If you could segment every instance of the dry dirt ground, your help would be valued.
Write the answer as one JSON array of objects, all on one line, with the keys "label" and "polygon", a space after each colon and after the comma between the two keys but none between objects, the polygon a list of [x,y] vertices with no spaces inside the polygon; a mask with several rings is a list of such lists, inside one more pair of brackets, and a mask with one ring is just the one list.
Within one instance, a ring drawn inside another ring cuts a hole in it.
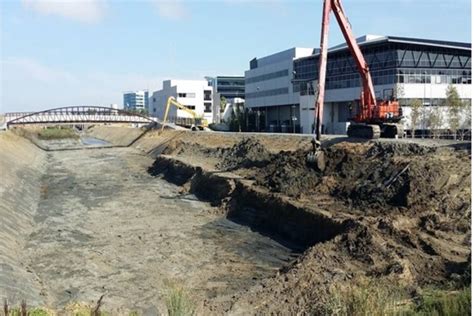
[{"label": "dry dirt ground", "polygon": [[[471,157],[470,144],[430,141],[390,141],[364,142],[342,138],[327,139],[323,144],[327,167],[321,171],[306,163],[306,155],[310,148],[310,136],[258,135],[172,131],[143,133],[136,129],[97,126],[88,130],[89,135],[123,147],[133,142],[132,147],[45,152],[23,141],[0,138],[16,156],[1,154],[3,167],[9,168],[8,186],[2,183],[2,201],[8,202],[1,213],[10,216],[20,210],[24,215],[11,223],[27,222],[18,235],[0,246],[0,260],[14,270],[2,269],[0,275],[11,285],[17,276],[36,290],[22,291],[42,304],[57,308],[78,301],[91,303],[106,293],[104,309],[116,314],[136,310],[152,315],[165,312],[164,298],[168,282],[181,284],[191,292],[198,305],[198,314],[304,314],[319,313],[329,287],[335,283],[348,284],[360,276],[401,285],[416,292],[418,287],[470,282],[470,193]],[[31,195],[27,203],[17,204],[23,194]],[[18,189],[17,183],[26,183],[28,190]],[[28,162],[17,162],[24,151]],[[16,288],[4,286],[1,290],[8,293]],[[59,148],[65,144],[55,144],[50,149]]]},{"label": "dry dirt ground", "polygon": [[[161,154],[154,165],[153,173],[178,184],[223,208],[227,217],[240,221],[256,230],[300,245],[306,251],[298,259],[282,268],[277,275],[264,280],[250,289],[239,292],[226,302],[207,302],[206,306],[211,312],[236,314],[271,313],[318,313],[323,294],[333,282],[350,283],[351,279],[362,276],[394,282],[414,291],[419,287],[444,285],[448,283],[470,282],[471,151],[470,144],[439,141],[384,141],[366,142],[343,139],[329,139],[323,143],[327,167],[322,171],[306,164],[305,157],[310,147],[308,137],[268,137],[228,136],[200,133],[194,135],[169,132],[167,143],[158,147]],[[215,177],[220,177],[231,183],[223,192],[205,193],[194,183],[219,184]]]},{"label": "dry dirt ground", "polygon": [[[197,302],[233,294],[275,274],[277,270],[295,258],[298,253],[266,236],[253,232],[249,228],[217,215],[219,211],[173,184],[150,175],[147,171],[154,160],[134,148],[106,148],[98,149],[49,151],[45,153],[27,142],[11,135],[17,146],[6,139],[3,148],[13,152],[25,145],[33,155],[39,152],[44,156],[42,169],[35,185],[39,187],[39,196],[32,195],[33,189],[25,193],[37,198],[35,207],[32,206],[26,217],[31,224],[21,237],[22,241],[12,240],[0,255],[4,267],[11,267],[15,270],[4,269],[6,274],[0,289],[1,296],[13,302],[25,298],[30,305],[46,306],[61,310],[72,303],[81,302],[93,305],[101,295],[105,294],[103,310],[113,314],[127,314],[130,310],[154,316],[166,312],[164,301],[170,286],[177,285],[186,288]],[[78,148],[78,142],[52,142],[48,149]],[[22,204],[23,196],[18,196],[4,212],[12,215]],[[16,261],[7,260],[12,249],[19,255]],[[11,168],[16,162],[4,159],[2,167]],[[7,226],[21,227],[21,218]],[[16,157],[21,160],[21,152]]]}]

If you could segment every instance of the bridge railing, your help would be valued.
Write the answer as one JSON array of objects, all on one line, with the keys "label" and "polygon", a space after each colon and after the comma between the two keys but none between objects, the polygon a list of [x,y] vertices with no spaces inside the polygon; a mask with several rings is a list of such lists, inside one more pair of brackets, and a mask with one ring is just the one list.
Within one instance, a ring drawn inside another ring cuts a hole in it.
[{"label": "bridge railing", "polygon": [[19,117],[15,117],[15,113],[9,113],[12,119],[6,120],[8,126],[13,125],[34,124],[57,123],[94,123],[101,122],[105,123],[109,122],[114,123],[149,123],[156,122],[155,119],[147,116],[114,108],[95,106],[72,106],[45,110],[45,111],[26,113]]}]

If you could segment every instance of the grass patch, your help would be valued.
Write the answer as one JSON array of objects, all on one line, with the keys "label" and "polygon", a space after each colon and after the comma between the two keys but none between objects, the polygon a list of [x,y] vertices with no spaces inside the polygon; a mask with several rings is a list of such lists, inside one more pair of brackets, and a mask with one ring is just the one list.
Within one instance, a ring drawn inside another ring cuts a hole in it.
[{"label": "grass patch", "polygon": [[329,315],[357,316],[374,315],[399,315],[402,311],[400,305],[406,298],[404,291],[399,287],[382,283],[378,281],[370,280],[358,280],[353,284],[346,286],[336,285],[331,288],[329,297],[324,314]]},{"label": "grass patch", "polygon": [[166,305],[169,316],[188,316],[195,315],[195,302],[191,298],[187,292],[183,287],[176,284],[168,284],[168,289],[166,297]]},{"label": "grass patch", "polygon": [[67,139],[78,139],[79,137],[74,131],[72,128],[66,127],[53,127],[51,128],[42,129],[42,130],[38,132],[38,138],[44,140],[48,140]]},{"label": "grass patch", "polygon": [[459,291],[430,290],[423,293],[413,311],[408,315],[431,315],[448,316],[467,315],[471,315],[471,287],[467,287]]},{"label": "grass patch", "polygon": [[410,298],[406,290],[395,284],[379,280],[358,280],[349,285],[344,286],[339,284],[334,286],[330,289],[329,296],[322,313],[323,315],[360,316],[372,315],[377,316],[395,315],[400,316],[458,316],[471,314],[471,288],[467,287],[457,291],[437,289],[425,289],[416,298]]}]

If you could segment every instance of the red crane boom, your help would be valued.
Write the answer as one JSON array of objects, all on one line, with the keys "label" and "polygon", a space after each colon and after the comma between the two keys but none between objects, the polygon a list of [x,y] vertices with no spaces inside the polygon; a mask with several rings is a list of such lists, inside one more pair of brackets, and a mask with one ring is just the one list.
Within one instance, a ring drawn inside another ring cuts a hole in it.
[{"label": "red crane boom", "polygon": [[381,101],[376,100],[374,88],[368,65],[360,49],[352,32],[351,26],[345,14],[340,0],[324,0],[321,33],[321,47],[319,59],[319,71],[318,94],[315,106],[315,111],[317,127],[316,132],[316,139],[320,141],[323,113],[323,107],[324,103],[328,45],[329,27],[329,19],[331,11],[333,11],[356,65],[362,81],[362,89],[359,102],[359,108],[348,129],[348,135],[351,136],[368,138],[389,137],[401,136],[403,128],[400,124],[396,124],[402,119],[399,103],[395,100]]}]

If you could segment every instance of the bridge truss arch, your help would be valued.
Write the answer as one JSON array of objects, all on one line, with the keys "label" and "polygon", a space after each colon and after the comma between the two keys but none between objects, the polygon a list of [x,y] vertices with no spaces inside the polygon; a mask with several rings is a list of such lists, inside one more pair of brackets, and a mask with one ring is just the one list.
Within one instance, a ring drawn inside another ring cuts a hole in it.
[{"label": "bridge truss arch", "polygon": [[7,122],[7,127],[18,125],[47,124],[73,124],[102,123],[126,123],[145,124],[156,123],[155,119],[144,115],[119,109],[109,107],[95,106],[68,106],[31,113],[18,117]]}]

